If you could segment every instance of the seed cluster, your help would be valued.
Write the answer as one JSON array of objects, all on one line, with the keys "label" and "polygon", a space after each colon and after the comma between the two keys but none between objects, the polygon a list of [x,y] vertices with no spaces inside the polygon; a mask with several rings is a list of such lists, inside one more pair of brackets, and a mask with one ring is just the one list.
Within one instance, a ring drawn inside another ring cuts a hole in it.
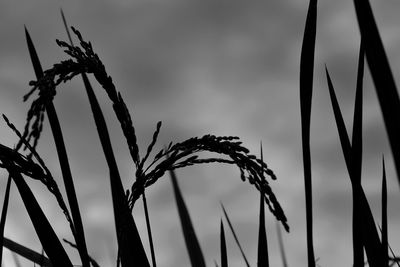
[{"label": "seed cluster", "polygon": [[[74,231],[72,220],[68,209],[57,184],[51,173],[35,149],[25,140],[21,134],[4,114],[3,117],[9,127],[20,139],[20,144],[24,144],[30,152],[27,156],[20,154],[17,149],[12,149],[4,145],[0,144],[0,167],[8,170],[9,173],[19,173],[41,182],[46,186],[50,193],[54,195],[67,220],[69,223],[72,231]],[[32,155],[36,159],[37,163],[32,159]]]},{"label": "seed cluster", "polygon": [[[141,196],[145,188],[153,184],[168,171],[197,164],[216,163],[234,164],[239,168],[241,179],[255,186],[263,195],[270,210],[288,231],[287,220],[281,207],[264,176],[269,176],[272,180],[276,179],[272,170],[268,168],[266,164],[255,156],[250,154],[247,148],[243,147],[238,137],[206,135],[202,137],[194,137],[179,143],[171,143],[166,148],[159,151],[150,163],[145,166],[156,142],[161,128],[161,122],[158,123],[151,142],[144,157],[140,157],[132,118],[121,95],[116,89],[111,77],[107,73],[103,64],[93,49],[91,43],[84,40],[78,30],[71,28],[80,41],[80,47],[74,46],[62,41],[57,40],[58,46],[65,48],[64,52],[72,58],[62,61],[44,72],[44,77],[36,81],[31,81],[32,90],[25,96],[25,100],[39,89],[38,99],[34,100],[27,119],[27,126],[34,117],[33,125],[38,125],[29,133],[25,134],[29,136],[38,136],[42,126],[37,121],[42,122],[46,104],[53,99],[56,93],[56,88],[60,83],[69,81],[80,73],[93,74],[95,78],[103,87],[112,103],[113,108],[127,142],[132,159],[136,167],[136,180],[126,194],[130,209],[132,209],[136,200]],[[197,154],[201,152],[208,152],[220,155],[216,157],[200,158]]]}]

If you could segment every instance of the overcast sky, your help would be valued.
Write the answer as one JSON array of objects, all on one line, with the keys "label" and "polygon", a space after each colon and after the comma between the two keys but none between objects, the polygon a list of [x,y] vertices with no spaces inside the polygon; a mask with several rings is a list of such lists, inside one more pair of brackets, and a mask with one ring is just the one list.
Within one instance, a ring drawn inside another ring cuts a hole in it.
[{"label": "overcast sky", "polygon": [[[22,102],[22,97],[29,89],[28,82],[34,78],[23,31],[24,24],[29,29],[44,69],[67,57],[55,43],[55,38],[67,40],[58,9],[63,8],[69,23],[79,29],[86,40],[90,40],[125,100],[132,115],[142,154],[149,143],[157,121],[163,121],[158,149],[170,141],[179,142],[191,137],[208,134],[239,136],[253,154],[259,154],[259,142],[263,141],[264,159],[279,178],[270,183],[288,218],[291,232],[283,235],[289,266],[307,266],[306,255],[304,192],[299,105],[299,63],[302,37],[308,2],[304,0],[263,1],[257,0],[167,0],[61,1],[39,0],[2,0],[0,4],[0,112],[5,114],[22,130],[29,104]],[[355,89],[359,36],[352,1],[338,0],[334,1],[320,0],[319,5],[311,134],[313,181],[315,254],[321,266],[352,266],[351,217],[351,189],[335,126],[324,73],[324,64],[329,68],[350,134]],[[103,266],[115,266],[116,248],[108,173],[85,93],[80,78],[58,88],[55,104],[61,121],[81,209],[90,254]],[[209,267],[219,260],[219,224],[222,216],[219,200],[225,205],[252,266],[256,266],[258,222],[258,194],[249,184],[241,182],[236,167],[213,165],[190,168],[176,172]],[[381,154],[386,156],[389,192],[389,218],[390,242],[395,252],[400,250],[399,234],[398,186],[375,92],[366,68],[364,100],[364,132],[363,184],[378,224],[380,223]],[[158,265],[168,267],[189,265],[169,178],[165,176],[149,189],[147,194]],[[388,0],[372,3],[388,56],[398,85],[400,69],[400,1]],[[14,186],[5,232],[7,237],[38,251],[41,247],[17,191]],[[105,93],[92,79],[107,120],[121,173],[127,188],[133,181],[134,168],[121,131]],[[60,238],[72,239],[66,221],[51,196],[36,182],[29,182]],[[47,120],[38,149],[63,190],[52,137]],[[267,212],[267,229],[271,266],[281,266],[273,215]],[[243,266],[243,261],[231,235],[227,232],[228,251],[230,266]],[[133,211],[146,249],[148,248],[142,207],[139,203]],[[17,139],[4,123],[0,128],[1,143],[12,147]],[[11,254],[5,251],[5,267],[14,266]],[[1,172],[0,188],[5,188],[6,174]],[[75,264],[80,264],[76,253],[68,248]],[[28,262],[21,260],[24,266],[31,266]],[[5,193],[1,190],[1,203]]]}]

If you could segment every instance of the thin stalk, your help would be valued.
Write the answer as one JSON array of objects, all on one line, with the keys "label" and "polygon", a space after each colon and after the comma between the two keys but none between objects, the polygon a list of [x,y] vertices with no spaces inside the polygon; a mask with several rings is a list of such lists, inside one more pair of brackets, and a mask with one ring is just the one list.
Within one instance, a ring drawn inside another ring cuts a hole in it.
[{"label": "thin stalk", "polygon": [[287,259],[283,242],[282,234],[281,231],[280,226],[277,222],[276,226],[278,239],[280,253],[282,261],[283,267],[288,267]]},{"label": "thin stalk", "polygon": [[388,244],[388,224],[387,203],[387,184],[386,177],[385,164],[384,157],[382,157],[382,164],[383,168],[382,173],[382,235],[382,246],[383,266],[385,267],[389,266]]},{"label": "thin stalk", "polygon": [[156,260],[154,247],[153,242],[151,227],[150,222],[148,210],[146,197],[145,194],[145,190],[144,188],[142,196],[144,211],[145,213],[146,223],[150,247],[151,254],[153,267],[156,267]]}]

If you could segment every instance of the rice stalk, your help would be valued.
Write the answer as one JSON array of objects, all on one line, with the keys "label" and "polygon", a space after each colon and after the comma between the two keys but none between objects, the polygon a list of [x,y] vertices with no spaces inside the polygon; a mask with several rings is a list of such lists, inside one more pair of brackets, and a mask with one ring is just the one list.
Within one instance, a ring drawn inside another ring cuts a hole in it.
[{"label": "rice stalk", "polygon": [[310,143],[310,129],[311,109],[313,85],[314,60],[316,31],[317,9],[317,0],[310,0],[309,4],[304,33],[300,61],[300,100],[301,116],[302,138],[303,161],[305,190],[306,214],[307,242],[307,247],[308,267],[315,267],[315,261],[313,239],[313,226],[312,203],[312,177],[311,166]]},{"label": "rice stalk", "polygon": [[[167,149],[159,151],[152,162],[145,168],[142,160],[140,160],[139,151],[136,141],[135,130],[133,126],[131,117],[120,93],[117,92],[111,78],[107,73],[97,54],[94,53],[91,43],[84,41],[80,33],[76,29],[72,28],[80,41],[80,45],[82,48],[70,45],[65,42],[57,41],[58,44],[66,49],[65,51],[72,59],[66,60],[56,64],[50,69],[45,71],[45,76],[41,79],[30,83],[33,87],[31,91],[26,97],[31,96],[37,89],[50,82],[56,85],[71,79],[80,73],[93,73],[96,79],[104,88],[113,104],[113,107],[127,141],[132,158],[137,168],[136,175],[136,180],[133,184],[129,196],[129,203],[131,210],[135,202],[143,192],[145,187],[149,186],[158,180],[166,171],[184,167],[196,164],[213,163],[212,162],[234,164],[238,166],[240,170],[242,179],[247,180],[265,195],[265,201],[271,211],[279,221],[281,221],[287,231],[289,230],[286,217],[267,181],[261,181],[260,174],[261,164],[259,159],[252,155],[248,155],[249,151],[241,145],[241,142],[236,141],[237,137],[218,137],[210,135],[206,135],[200,138],[191,138],[183,142],[173,145],[171,144]],[[197,155],[191,155],[202,151],[207,151],[225,155],[232,159],[214,158],[198,159]],[[264,173],[274,179],[276,178],[272,171],[264,164]],[[39,95],[39,99],[48,97],[50,95],[55,95],[55,86],[52,92],[47,92],[47,95]],[[156,130],[153,140],[157,138],[158,130]],[[166,159],[167,154],[171,156],[170,159]],[[153,169],[149,168],[159,162]]]},{"label": "rice stalk", "polygon": [[174,171],[170,169],[170,175],[173,187],[174,196],[176,201],[180,221],[185,241],[186,246],[189,256],[192,267],[204,267],[206,266],[203,254],[197,237],[190,217],[189,212],[186,205],[179,187],[178,181]]}]

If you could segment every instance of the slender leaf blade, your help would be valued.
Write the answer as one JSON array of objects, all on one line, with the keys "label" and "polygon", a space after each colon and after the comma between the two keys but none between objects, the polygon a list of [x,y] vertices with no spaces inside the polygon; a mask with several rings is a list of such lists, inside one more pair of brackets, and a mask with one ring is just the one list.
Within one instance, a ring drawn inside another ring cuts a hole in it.
[{"label": "slender leaf blade", "polygon": [[187,208],[180,190],[176,175],[174,171],[170,169],[170,174],[173,187],[174,194],[178,210],[179,216],[186,245],[191,263],[191,266],[196,267],[206,267],[205,262],[203,254],[197,237]]},{"label": "slender leaf blade", "polygon": [[302,138],[303,161],[305,188],[306,214],[307,242],[308,264],[309,267],[315,267],[315,261],[313,241],[312,204],[312,185],[311,166],[310,143],[310,129],[311,109],[313,85],[314,59],[315,49],[317,10],[317,0],[310,0],[309,4],[304,33],[300,61],[300,100],[301,116]]},{"label": "slender leaf blade", "polygon": [[227,254],[226,241],[224,227],[222,219],[221,218],[220,227],[220,241],[221,259],[221,267],[228,267],[228,259]]},{"label": "slender leaf blade", "polygon": [[49,267],[53,266],[51,262],[48,258],[41,254],[35,251],[15,242],[8,238],[4,237],[3,243],[4,247],[5,247],[11,251],[29,260],[34,263],[41,265],[39,266],[44,266]]},{"label": "slender leaf blade", "polygon": [[[370,266],[374,266],[378,267],[382,262],[382,258],[380,252],[380,248],[381,246],[379,238],[372,213],[361,184],[361,178],[357,179],[354,173],[352,148],[349,139],[344,123],[342,115],[339,107],[331,80],[327,69],[326,67],[326,72],[331,100],[340,139],[345,160],[352,186],[353,192],[353,204],[356,210],[356,214],[358,214],[362,217],[358,220],[364,222],[360,224],[356,221],[355,227],[362,226],[362,236],[355,228],[356,233],[355,246],[361,242],[365,248],[367,256]],[[361,237],[363,241],[359,241]]]},{"label": "slender leaf blade", "polygon": [[244,250],[243,250],[238,238],[229,218],[228,214],[225,209],[225,208],[221,202],[221,206],[223,210],[224,215],[228,223],[230,229],[234,237],[236,243],[241,253],[247,267],[250,267],[250,265],[248,261],[246,256],[245,255]]},{"label": "slender leaf blade", "polygon": [[[54,139],[62,173],[63,179],[70,208],[73,221],[73,233],[76,240],[83,267],[90,267],[89,260],[85,238],[82,220],[80,212],[70,167],[60,123],[54,106],[52,100],[46,107],[46,111],[48,116],[50,125]],[[29,52],[36,76],[38,80],[43,77],[43,71],[34,45],[26,26],[25,29],[25,34]]]},{"label": "slender leaf blade", "polygon": [[328,71],[327,67],[325,68],[328,85],[329,92],[332,106],[338,131],[342,149],[345,160],[346,166],[349,172],[351,172],[351,154],[352,156],[351,146],[345,124],[342,115],[337,99],[336,95],[331,78]]},{"label": "slender leaf blade", "polygon": [[54,266],[67,267],[72,267],[72,264],[67,254],[61,244],[57,236],[35,198],[32,192],[26,183],[24,179],[21,174],[8,169],[16,185],[25,206],[36,232],[43,247],[47,255]]}]

